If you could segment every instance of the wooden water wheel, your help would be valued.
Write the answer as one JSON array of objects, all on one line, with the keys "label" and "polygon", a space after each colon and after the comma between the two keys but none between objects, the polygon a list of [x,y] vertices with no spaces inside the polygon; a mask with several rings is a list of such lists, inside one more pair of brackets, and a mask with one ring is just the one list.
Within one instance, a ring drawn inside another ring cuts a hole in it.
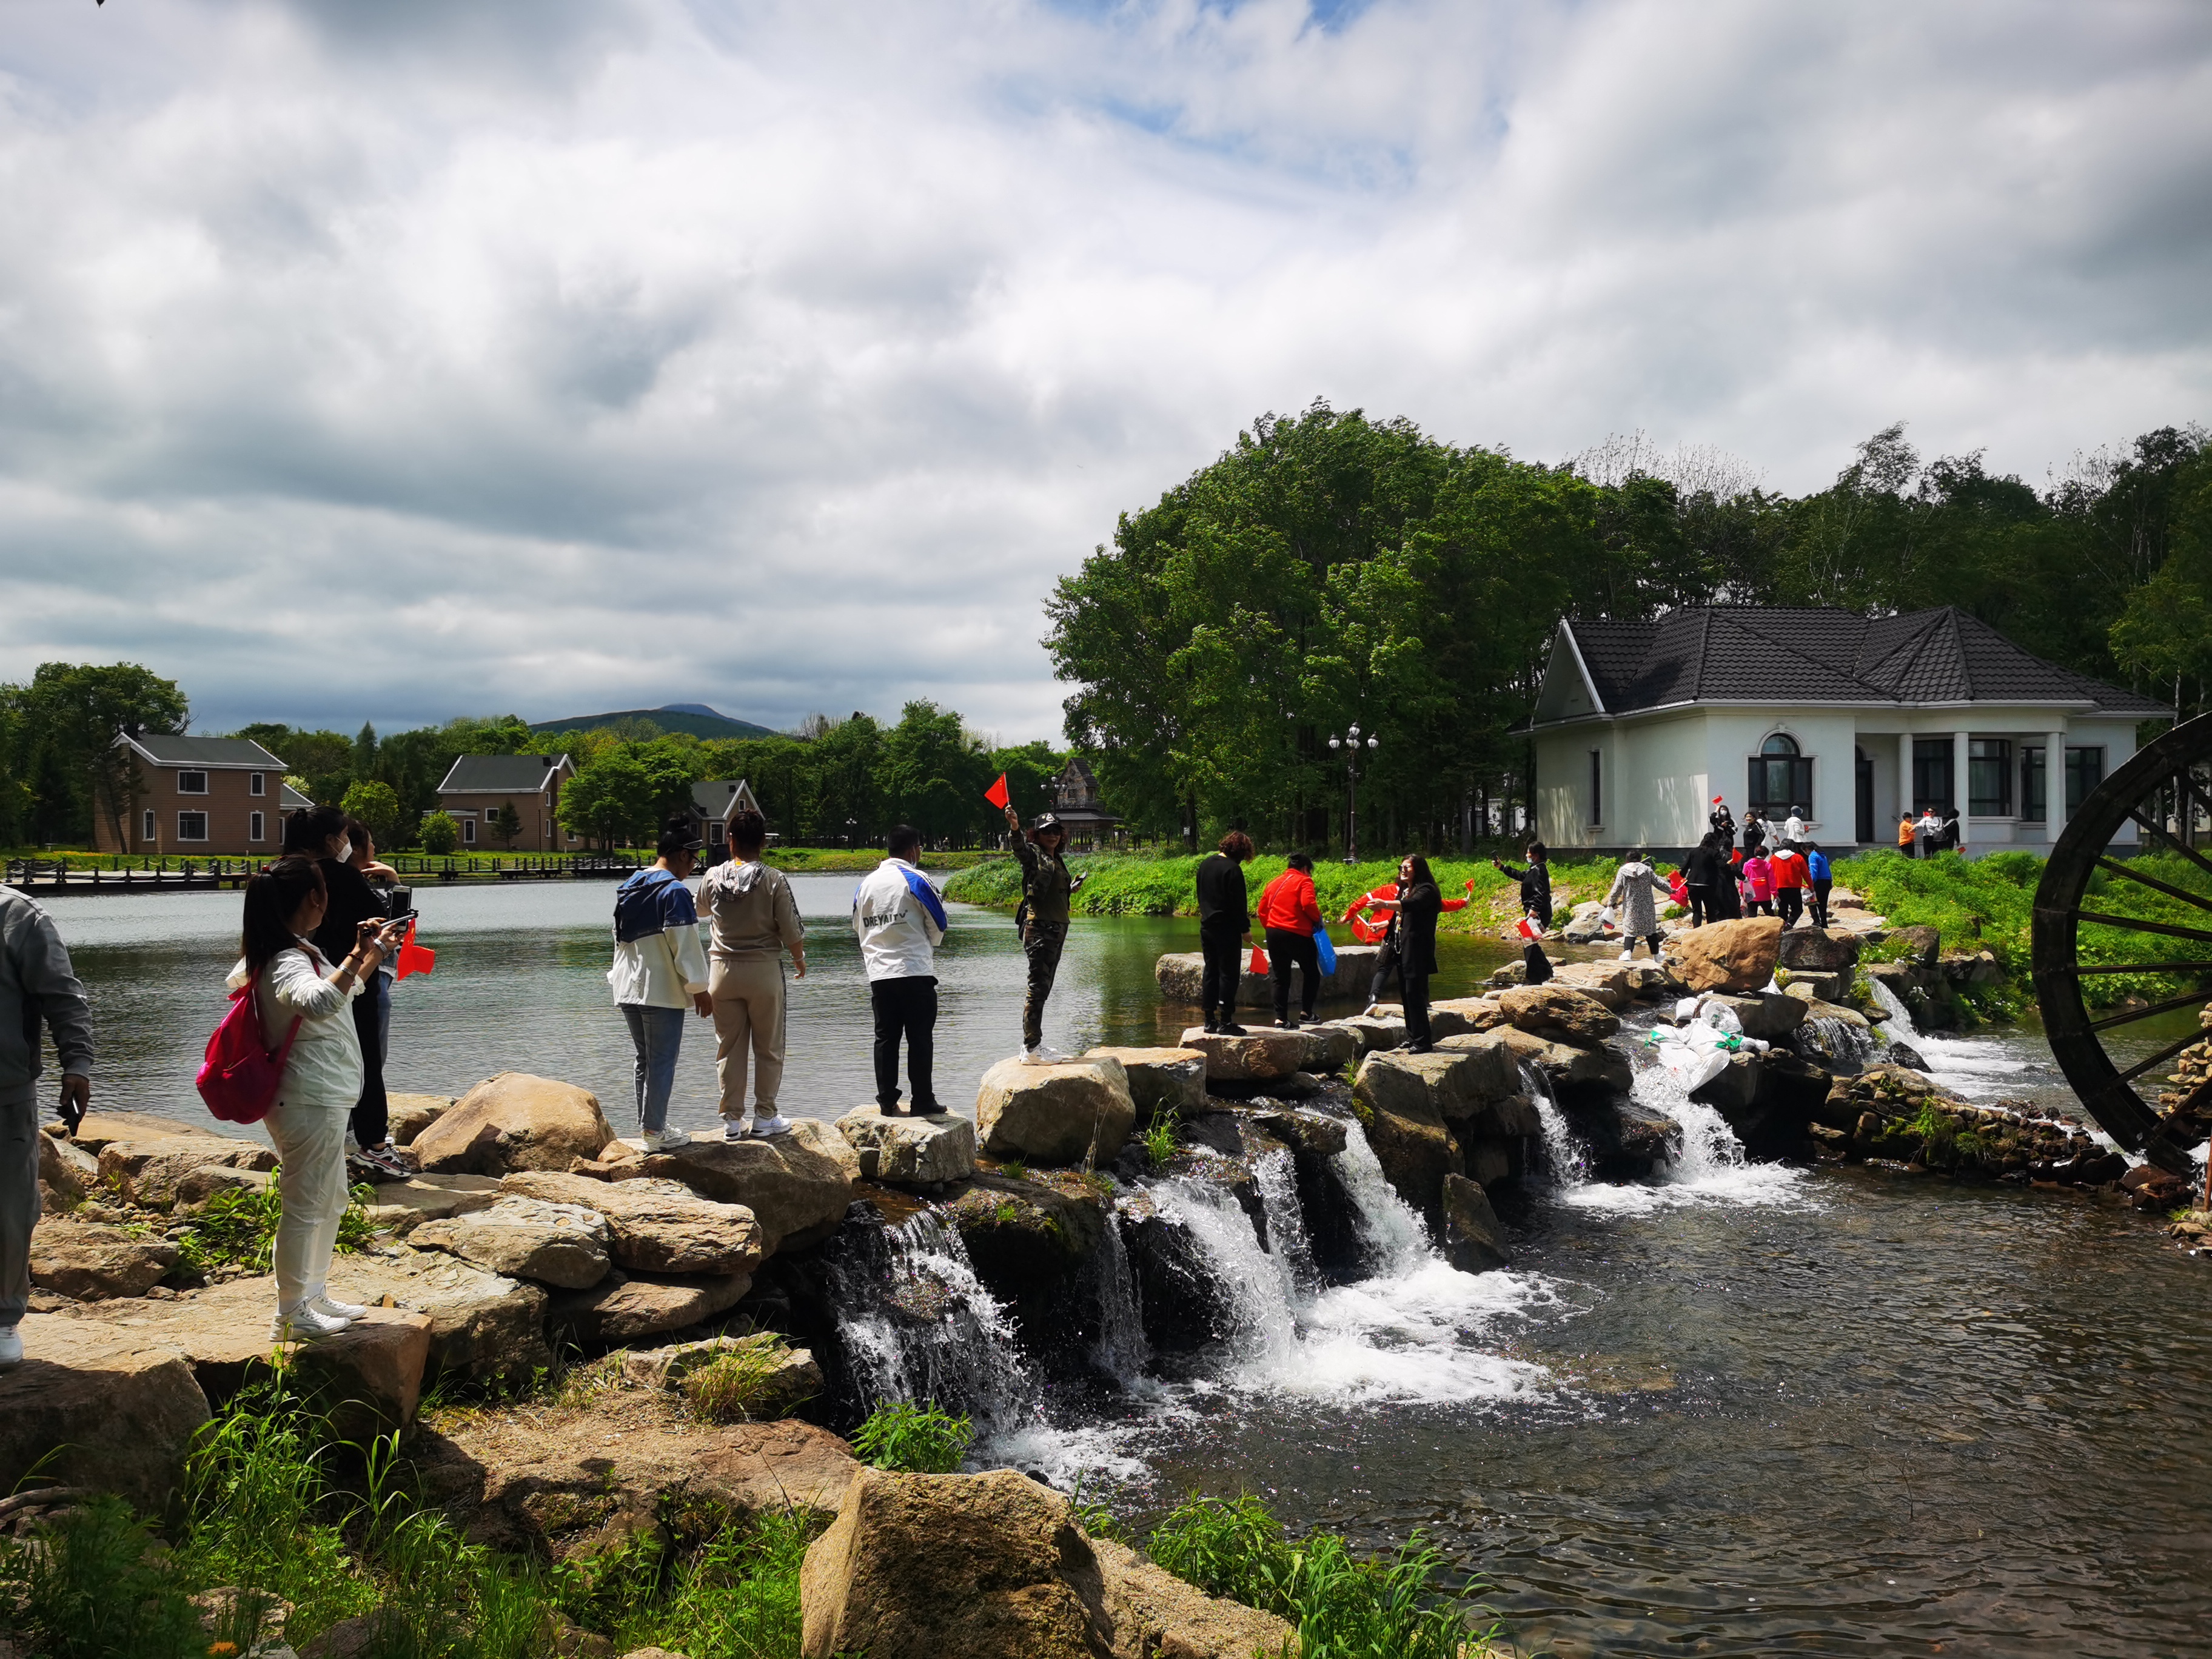
[{"label": "wooden water wheel", "polygon": [[[2095,789],[2072,816],[2054,848],[2034,900],[2032,941],[2033,976],[2049,1041],[2063,1074],[2094,1121],[2122,1146],[2178,1175],[2191,1171],[2187,1149],[2202,1136],[2193,1125],[2161,1114],[2154,1100],[2161,1068],[2207,1034],[2198,1028],[2140,1059],[2113,1055],[2107,1039],[2140,1021],[2212,1001],[2212,860],[2202,849],[2212,838],[2212,714],[2178,726],[2139,751]],[[2182,993],[2112,1011],[2094,1011],[2084,1000],[2084,982],[2099,975],[2173,975]],[[2124,884],[2128,890],[2154,892],[2168,901],[2158,920],[2121,914],[2113,892]],[[2130,866],[2138,852],[2170,854],[2157,873]],[[2052,808],[2063,803],[2063,771],[2054,766],[2045,771]],[[2097,928],[2095,961],[2082,962],[2083,927]],[[2153,1097],[2138,1091],[2146,1078]],[[2131,825],[2133,841],[2118,839]]]}]

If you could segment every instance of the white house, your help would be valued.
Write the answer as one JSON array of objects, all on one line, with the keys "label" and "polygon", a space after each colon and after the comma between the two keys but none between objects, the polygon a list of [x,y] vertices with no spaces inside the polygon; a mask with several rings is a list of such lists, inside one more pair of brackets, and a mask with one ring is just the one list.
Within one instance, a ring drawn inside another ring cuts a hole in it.
[{"label": "white house", "polygon": [[1778,821],[1800,808],[1823,846],[1893,845],[1900,811],[1964,804],[1964,846],[1977,854],[2013,846],[2045,849],[2087,793],[2134,752],[2136,722],[2173,718],[2170,707],[2039,659],[1954,606],[1880,618],[1835,609],[1717,606],[1680,609],[1651,622],[1562,620],[1533,717],[1538,833],[1553,848],[1686,850],[1704,834],[1712,797],[1723,795],[1739,820],[1754,805]]}]

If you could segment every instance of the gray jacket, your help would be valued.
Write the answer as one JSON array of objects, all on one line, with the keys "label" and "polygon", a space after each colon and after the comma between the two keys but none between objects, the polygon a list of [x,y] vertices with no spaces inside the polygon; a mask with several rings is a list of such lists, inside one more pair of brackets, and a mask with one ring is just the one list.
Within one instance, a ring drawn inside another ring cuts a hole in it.
[{"label": "gray jacket", "polygon": [[0,1100],[15,1103],[33,1098],[42,1066],[40,1036],[41,1019],[51,1029],[65,1074],[89,1076],[93,1055],[92,1029],[88,998],[52,921],[35,902],[12,890],[0,889]]}]

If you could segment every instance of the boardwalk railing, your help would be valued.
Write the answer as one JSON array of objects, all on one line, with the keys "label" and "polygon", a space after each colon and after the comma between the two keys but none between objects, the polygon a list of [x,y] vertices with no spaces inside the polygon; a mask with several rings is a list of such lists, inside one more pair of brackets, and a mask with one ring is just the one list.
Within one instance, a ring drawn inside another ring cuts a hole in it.
[{"label": "boardwalk railing", "polygon": [[[27,892],[78,892],[214,890],[240,887],[268,861],[260,859],[142,860],[135,863],[73,865],[63,860],[11,859],[4,866],[4,885]],[[399,854],[386,860],[403,878],[445,884],[571,879],[621,879],[648,860],[644,854],[586,854],[538,859],[511,856]]]}]

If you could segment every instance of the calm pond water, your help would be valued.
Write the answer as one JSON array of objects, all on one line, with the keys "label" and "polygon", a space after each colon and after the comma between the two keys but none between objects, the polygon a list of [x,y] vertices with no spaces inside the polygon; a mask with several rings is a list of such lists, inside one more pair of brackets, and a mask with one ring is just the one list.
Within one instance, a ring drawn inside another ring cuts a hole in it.
[{"label": "calm pond water", "polygon": [[[1159,1388],[1018,1449],[1143,1516],[1191,1490],[1262,1492],[1285,1516],[1382,1544],[1425,1529],[1461,1571],[1480,1576],[1520,1650],[1562,1655],[2212,1654],[2212,1306],[2206,1272],[2136,1217],[2083,1200],[1849,1170],[1745,1166],[1695,1113],[1683,1159],[1650,1184],[1539,1189],[1512,1213],[1516,1267],[1470,1279],[1413,1247],[1393,1270],[1354,1285],[1290,1289],[1285,1321],[1205,1381]],[[551,884],[421,892],[424,939],[441,953],[435,976],[403,986],[392,1049],[394,1087],[452,1092],[497,1069],[534,1069],[593,1088],[624,1127],[629,1056],[605,989],[607,888]],[[52,903],[96,1001],[101,1103],[206,1121],[191,1091],[191,1066],[221,1007],[235,896],[173,895]],[[815,969],[794,991],[786,1110],[831,1117],[869,1096],[866,1002],[846,916],[852,878],[799,878]],[[1183,1022],[1153,994],[1153,957],[1193,943],[1193,923],[1128,919],[1077,924],[1047,1036],[1060,1048],[1170,1037]],[[957,908],[942,964],[939,1078],[948,1098],[1016,1044],[1022,962],[1006,917]],[[1937,1075],[1972,1096],[2064,1099],[2035,1034],[1922,1044]],[[678,1122],[712,1121],[712,1046],[693,1024],[678,1089]],[[1498,946],[1455,941],[1448,979],[1463,988],[1500,957]],[[1647,1073],[1638,1091],[1672,1106]]]}]

